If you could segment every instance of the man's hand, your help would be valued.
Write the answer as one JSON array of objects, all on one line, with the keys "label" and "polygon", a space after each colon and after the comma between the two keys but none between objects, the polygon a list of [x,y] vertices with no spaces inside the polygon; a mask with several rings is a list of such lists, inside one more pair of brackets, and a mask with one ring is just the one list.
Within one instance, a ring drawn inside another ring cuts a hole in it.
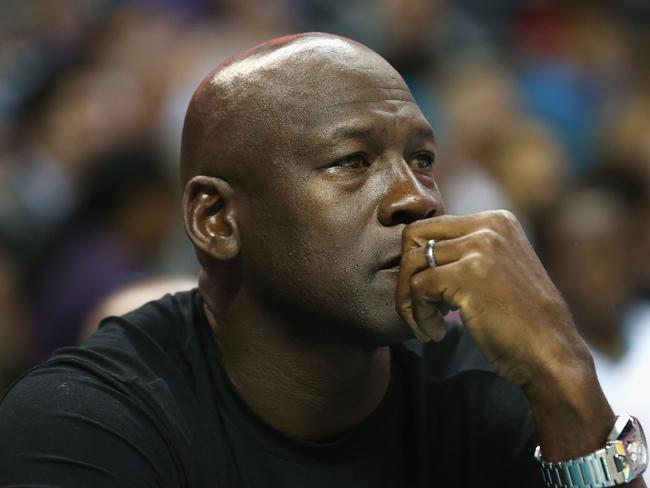
[{"label": "man's hand", "polygon": [[[568,308],[537,257],[516,218],[507,211],[491,211],[467,216],[443,216],[415,222],[405,228],[402,243],[402,257],[396,294],[397,310],[421,340],[431,339],[440,340],[445,333],[439,309],[458,308],[464,323],[476,343],[502,377],[526,388],[546,374],[549,367],[554,367],[565,358],[572,360],[589,357],[588,350],[575,329]],[[428,268],[423,247],[429,239],[436,239],[435,251],[437,266]]]},{"label": "man's hand", "polygon": [[[402,256],[396,292],[396,309],[420,340],[440,340],[445,335],[441,311],[458,307],[465,326],[477,345],[502,377],[523,387],[531,404],[544,457],[548,461],[568,460],[587,454],[604,446],[607,435],[614,422],[614,416],[599,386],[590,352],[578,334],[567,306],[537,257],[516,218],[507,211],[492,211],[466,216],[441,216],[415,222],[405,227],[402,242]],[[436,267],[428,267],[424,247],[429,239],[435,239]]]}]

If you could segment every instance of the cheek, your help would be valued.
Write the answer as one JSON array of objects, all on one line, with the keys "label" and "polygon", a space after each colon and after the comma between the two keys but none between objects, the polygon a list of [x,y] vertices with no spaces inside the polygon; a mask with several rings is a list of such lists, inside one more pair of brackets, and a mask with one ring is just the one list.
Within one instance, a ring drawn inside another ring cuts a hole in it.
[{"label": "cheek", "polygon": [[[321,190],[305,189],[299,198],[292,198],[289,192],[282,194],[283,201],[276,199],[256,211],[241,229],[244,278],[244,284],[256,302],[278,315],[286,315],[288,311],[295,319],[300,318],[320,330],[330,330],[334,334],[354,334],[365,337],[369,334],[375,337],[394,336],[403,339],[404,325],[394,309],[394,283],[385,277],[377,277],[376,270],[381,249],[375,207],[363,199],[365,195],[338,195]],[[345,329],[339,329],[332,324],[342,325]]]},{"label": "cheek", "polygon": [[[352,280],[356,281],[355,276],[359,271],[360,263],[367,254],[360,238],[363,233],[363,227],[357,216],[351,213],[331,207],[327,209],[322,208],[316,209],[311,213],[301,213],[292,217],[291,225],[284,229],[284,234],[281,238],[286,249],[287,269],[294,272],[298,275],[308,276],[316,281],[326,282],[344,279],[348,281]],[[344,284],[339,282],[339,287]]]},{"label": "cheek", "polygon": [[330,182],[315,177],[296,184],[291,188],[283,189],[284,195],[282,201],[275,201],[280,204],[269,207],[266,217],[279,234],[278,239],[294,252],[301,253],[314,260],[336,265],[336,260],[354,255],[355,249],[359,243],[359,236],[363,235],[368,225],[371,212],[369,203],[361,201],[362,193],[345,191]]},{"label": "cheek", "polygon": [[341,199],[331,199],[322,191],[318,192],[307,190],[303,194],[311,198],[276,200],[257,211],[241,230],[242,250],[247,279],[251,288],[256,288],[260,294],[282,294],[289,300],[301,301],[305,303],[340,305],[341,300],[348,299],[362,290],[367,279],[368,263],[373,258],[363,240],[367,225],[366,217],[353,205]]},{"label": "cheek", "polygon": [[309,194],[311,198],[297,207],[292,213],[293,222],[291,246],[295,253],[302,253],[314,263],[318,265],[317,271],[329,275],[344,275],[349,279],[354,279],[354,275],[363,272],[365,262],[371,258],[368,235],[374,213],[369,205],[352,195],[338,193],[321,189],[315,191],[312,189]]}]

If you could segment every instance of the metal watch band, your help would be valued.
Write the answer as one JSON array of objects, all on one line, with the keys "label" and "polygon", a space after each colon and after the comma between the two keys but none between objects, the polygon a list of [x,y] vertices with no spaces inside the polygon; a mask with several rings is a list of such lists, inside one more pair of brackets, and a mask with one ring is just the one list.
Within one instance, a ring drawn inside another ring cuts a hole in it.
[{"label": "metal watch band", "polygon": [[625,478],[616,462],[620,453],[617,449],[616,443],[612,443],[601,449],[586,456],[569,461],[558,463],[546,462],[542,460],[539,445],[536,450],[535,456],[540,463],[543,479],[548,488],[595,488],[616,486],[625,482]]}]

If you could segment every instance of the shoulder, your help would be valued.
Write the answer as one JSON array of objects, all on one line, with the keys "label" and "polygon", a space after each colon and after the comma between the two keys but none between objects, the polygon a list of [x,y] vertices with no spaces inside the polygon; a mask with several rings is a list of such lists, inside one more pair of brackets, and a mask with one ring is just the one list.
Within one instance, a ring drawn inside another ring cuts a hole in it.
[{"label": "shoulder", "polygon": [[124,381],[151,381],[160,377],[167,377],[178,373],[178,367],[184,365],[187,353],[197,341],[196,328],[201,319],[200,300],[199,292],[195,289],[190,291],[166,295],[157,300],[151,301],[132,311],[120,316],[108,316],[100,322],[98,330],[82,346],[59,349],[52,358],[41,366],[46,368],[55,363],[72,363],[93,369],[99,374],[106,375]]},{"label": "shoulder", "polygon": [[73,481],[73,473],[78,473],[79,482],[62,484],[66,486],[102,486],[99,479],[123,479],[132,482],[126,486],[178,486],[178,476],[199,461],[189,459],[192,446],[202,446],[207,414],[205,406],[197,398],[197,374],[206,368],[195,331],[199,304],[197,291],[165,296],[123,316],[106,318],[97,333],[80,347],[61,349],[49,360],[26,373],[7,393],[0,405],[0,486],[6,473],[14,473],[11,482],[31,480],[31,473],[40,473],[44,480],[58,475]]},{"label": "shoulder", "polygon": [[94,374],[69,364],[54,364],[48,367],[31,371],[8,392],[0,405],[0,485],[20,483],[48,486],[111,486],[116,482],[129,486],[150,486],[165,479],[176,480],[177,476],[174,463],[164,439],[159,435],[156,423],[141,406],[122,391],[109,385]]}]

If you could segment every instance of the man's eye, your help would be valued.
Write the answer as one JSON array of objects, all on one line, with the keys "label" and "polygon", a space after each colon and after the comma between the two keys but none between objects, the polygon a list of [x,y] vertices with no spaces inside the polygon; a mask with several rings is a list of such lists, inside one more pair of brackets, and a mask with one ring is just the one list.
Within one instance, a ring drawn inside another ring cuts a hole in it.
[{"label": "man's eye", "polygon": [[345,168],[356,169],[364,167],[369,166],[369,164],[365,156],[358,154],[348,156],[340,160],[336,164],[336,166]]},{"label": "man's eye", "polygon": [[430,153],[418,153],[412,158],[418,169],[430,169],[433,165],[435,161],[435,156]]}]

